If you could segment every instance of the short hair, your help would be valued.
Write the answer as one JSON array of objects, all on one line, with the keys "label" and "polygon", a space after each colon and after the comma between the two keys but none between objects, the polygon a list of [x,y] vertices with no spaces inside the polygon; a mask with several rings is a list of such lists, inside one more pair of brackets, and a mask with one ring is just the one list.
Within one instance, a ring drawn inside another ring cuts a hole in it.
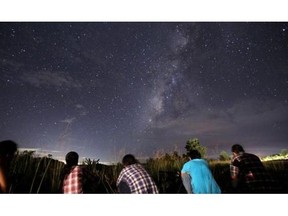
[{"label": "short hair", "polygon": [[231,151],[236,153],[245,152],[243,148],[240,144],[234,144],[233,146],[232,144]]},{"label": "short hair", "polygon": [[13,142],[15,141],[9,140],[5,140],[0,142],[0,154],[1,158],[3,156],[10,155],[8,156],[13,156],[15,152],[16,152],[18,147],[17,143]]},{"label": "short hair", "polygon": [[201,157],[201,155],[199,151],[194,149],[192,150],[191,150],[186,154],[192,159],[200,159]]},{"label": "short hair", "polygon": [[67,153],[65,158],[66,162],[67,165],[69,166],[73,166],[78,164],[78,162],[79,156],[77,152],[71,151]]},{"label": "short hair", "polygon": [[122,160],[123,165],[130,165],[138,163],[138,160],[136,160],[135,156],[131,154],[128,154],[124,156]]}]

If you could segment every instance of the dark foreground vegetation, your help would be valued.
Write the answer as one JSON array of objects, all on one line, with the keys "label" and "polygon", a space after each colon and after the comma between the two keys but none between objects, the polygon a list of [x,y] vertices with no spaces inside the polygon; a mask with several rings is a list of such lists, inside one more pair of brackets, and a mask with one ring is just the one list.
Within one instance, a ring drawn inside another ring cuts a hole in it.
[{"label": "dark foreground vegetation", "polygon": [[[63,162],[56,160],[51,157],[36,157],[33,152],[21,152],[23,153],[18,153],[12,163],[9,175],[11,185],[9,189],[9,193],[24,194],[33,194],[37,193],[44,194],[52,193],[53,194],[60,193],[60,173],[64,165]],[[160,193],[174,194],[181,193],[186,193],[181,181],[180,172],[182,166],[185,161],[185,157],[180,156],[175,152],[172,154],[166,154],[156,158],[152,158],[146,161],[144,165],[155,181],[158,186]],[[92,181],[85,181],[85,187],[86,193],[117,193],[116,186],[116,180],[122,168],[121,164],[111,165],[104,165],[95,160],[86,159],[82,163],[83,166],[92,173],[96,178]],[[232,188],[230,182],[230,178],[229,161],[210,160],[209,164],[216,180],[221,188],[222,193],[235,193]],[[263,162],[265,166],[279,181],[283,189],[281,193],[288,193],[288,160],[275,160]]]}]

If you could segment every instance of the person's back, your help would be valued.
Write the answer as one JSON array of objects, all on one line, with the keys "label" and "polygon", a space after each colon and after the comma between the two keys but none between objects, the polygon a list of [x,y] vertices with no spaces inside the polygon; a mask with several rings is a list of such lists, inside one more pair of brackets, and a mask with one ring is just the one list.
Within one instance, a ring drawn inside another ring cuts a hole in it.
[{"label": "person's back", "polygon": [[61,182],[62,192],[66,194],[74,194],[83,193],[83,172],[82,167],[78,165],[78,160],[79,156],[78,153],[74,152],[70,152],[66,154],[66,164],[62,171],[61,176]]},{"label": "person's back", "polygon": [[120,193],[122,193],[120,189],[125,187],[126,193],[137,193],[142,194],[144,193],[149,194],[154,193],[158,193],[158,189],[155,183],[151,177],[141,164],[139,164],[136,160],[133,155],[125,155],[123,159],[124,168],[121,171],[119,175],[116,183],[118,187]]},{"label": "person's back", "polygon": [[[201,154],[196,150],[192,150],[187,153],[190,159],[190,160],[183,165],[181,172],[182,181],[187,192],[188,193],[201,194],[205,193],[206,194],[216,194],[221,193],[221,190],[214,178],[208,164],[205,160],[201,158]],[[188,183],[187,179],[190,179],[190,185],[188,185]],[[189,178],[186,177],[188,176]]]},{"label": "person's back", "polygon": [[280,187],[279,183],[266,169],[258,156],[250,153],[246,153],[243,149],[238,152],[233,156],[230,167],[231,174],[232,178],[237,178],[237,187],[238,192],[247,193],[275,193],[280,192]]},{"label": "person's back", "polygon": [[185,163],[182,169],[182,172],[187,172],[191,177],[192,193],[197,194],[203,194],[203,193],[207,194],[217,193],[221,193],[221,191],[212,174],[207,162],[203,159],[194,159]]},{"label": "person's back", "polygon": [[76,194],[83,193],[83,187],[82,183],[83,179],[83,174],[81,166],[77,165],[78,166],[73,166],[70,171],[69,174],[66,175],[63,181],[63,193],[68,194]]}]

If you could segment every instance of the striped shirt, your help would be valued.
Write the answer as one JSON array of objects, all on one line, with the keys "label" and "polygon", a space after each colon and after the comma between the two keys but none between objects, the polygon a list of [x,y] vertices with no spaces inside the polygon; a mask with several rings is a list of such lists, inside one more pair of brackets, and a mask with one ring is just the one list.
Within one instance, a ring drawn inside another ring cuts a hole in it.
[{"label": "striped shirt", "polygon": [[83,193],[82,183],[83,177],[83,171],[81,166],[74,166],[69,174],[65,176],[63,184],[63,190],[64,194],[78,194]]},{"label": "striped shirt", "polygon": [[146,194],[159,193],[157,187],[155,183],[151,177],[141,164],[133,164],[125,167],[124,167],[120,173],[116,183],[117,187],[119,186],[120,182],[124,182],[125,183],[129,186],[130,190],[131,193],[136,194]]}]

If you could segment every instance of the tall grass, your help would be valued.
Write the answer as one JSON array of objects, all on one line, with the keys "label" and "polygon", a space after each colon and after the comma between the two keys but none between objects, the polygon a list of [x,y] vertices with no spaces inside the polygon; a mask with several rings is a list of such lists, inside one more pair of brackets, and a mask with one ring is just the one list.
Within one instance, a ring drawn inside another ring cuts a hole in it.
[{"label": "tall grass", "polygon": [[12,193],[58,193],[59,187],[60,177],[60,173],[65,163],[46,157],[36,157],[33,152],[23,152],[17,154],[14,158],[12,162],[10,171],[9,175],[11,180],[11,183],[9,192]]},{"label": "tall grass", "polygon": [[[60,174],[65,164],[61,162],[48,157],[36,157],[33,152],[21,152],[23,153],[18,153],[12,162],[9,175],[11,180],[11,184],[9,190],[10,193],[60,193]],[[176,151],[169,153],[157,152],[154,156],[142,164],[155,181],[159,189],[160,193],[185,193],[185,190],[182,184],[180,173],[182,166],[188,159],[182,155],[181,157]],[[113,165],[104,165],[99,163],[99,160],[95,160],[85,159],[81,164],[95,179],[88,183],[90,184],[90,193],[117,193],[116,183],[119,173],[123,167],[120,163]],[[220,187],[223,193],[231,193],[230,175],[230,171],[229,167],[230,161],[208,160],[209,165],[213,175]],[[263,162],[266,168],[272,172],[276,176],[285,182],[283,193],[287,192],[288,188],[288,160],[276,161],[271,161]]]},{"label": "tall grass", "polygon": [[147,160],[146,164],[144,164],[144,165],[148,172],[152,177],[155,181],[158,186],[160,193],[174,193],[183,192],[182,184],[181,182],[180,171],[183,165],[187,160],[186,158],[182,157],[175,151],[171,153],[165,153],[159,151],[155,153],[154,157]]},{"label": "tall grass", "polygon": [[[87,189],[90,190],[90,193],[116,193],[116,188],[115,181],[116,183],[115,177],[116,179],[119,173],[119,170],[115,171],[117,168],[117,166],[110,166],[104,165],[99,163],[99,158],[98,160],[84,159],[86,160],[82,161],[82,167],[83,165],[88,173],[85,174],[92,176],[95,180],[89,183],[90,185],[91,189]],[[94,187],[91,185],[92,184],[94,184]]]}]

